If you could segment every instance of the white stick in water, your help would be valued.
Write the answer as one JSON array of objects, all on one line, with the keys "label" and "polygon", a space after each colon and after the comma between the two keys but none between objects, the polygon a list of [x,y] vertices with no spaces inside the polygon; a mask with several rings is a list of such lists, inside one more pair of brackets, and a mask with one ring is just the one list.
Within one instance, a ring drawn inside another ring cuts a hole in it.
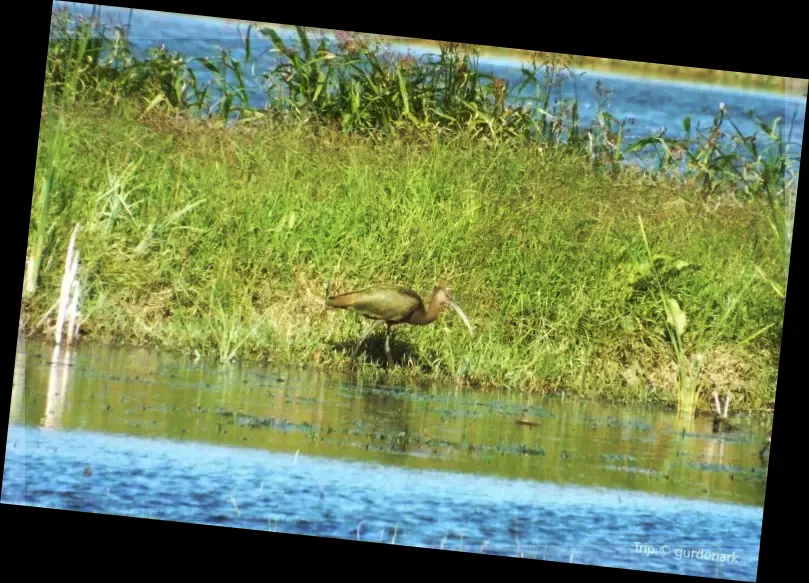
[{"label": "white stick in water", "polygon": [[70,242],[68,247],[65,265],[65,273],[62,281],[55,334],[55,342],[57,345],[61,343],[67,308],[76,266],[73,259],[75,243],[76,237],[80,226],[77,224],[71,236]]},{"label": "white stick in water", "polygon": [[[77,287],[77,275],[79,263],[79,251],[74,249],[74,255],[68,277],[69,286],[68,291],[68,301],[65,313],[66,324],[67,344],[70,344],[72,336],[72,329],[75,324],[75,318],[74,313],[77,309],[77,304],[78,298],[76,297]],[[60,328],[60,337],[62,332]]]}]

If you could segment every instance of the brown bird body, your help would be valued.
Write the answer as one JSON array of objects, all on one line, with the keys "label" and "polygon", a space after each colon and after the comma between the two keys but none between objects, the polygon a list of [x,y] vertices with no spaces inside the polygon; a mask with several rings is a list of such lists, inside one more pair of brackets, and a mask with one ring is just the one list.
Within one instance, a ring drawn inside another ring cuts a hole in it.
[{"label": "brown bird body", "polygon": [[386,285],[381,285],[329,297],[324,304],[328,307],[350,310],[376,322],[362,335],[354,349],[355,356],[361,344],[376,326],[384,322],[387,326],[385,348],[389,363],[391,359],[389,344],[390,329],[394,325],[404,323],[415,325],[426,325],[436,320],[445,307],[452,307],[461,317],[472,335],[473,330],[466,316],[452,297],[448,289],[440,286],[435,287],[426,307],[418,294],[408,288]]}]

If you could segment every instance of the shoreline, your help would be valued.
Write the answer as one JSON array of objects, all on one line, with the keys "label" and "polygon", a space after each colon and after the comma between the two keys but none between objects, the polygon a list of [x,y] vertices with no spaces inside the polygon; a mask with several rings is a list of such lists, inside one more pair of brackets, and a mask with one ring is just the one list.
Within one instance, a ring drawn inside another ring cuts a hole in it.
[{"label": "shoreline", "polygon": [[[649,78],[662,81],[685,82],[702,85],[757,90],[771,94],[783,94],[787,96],[807,98],[809,91],[809,80],[804,79],[683,66],[577,55],[546,52],[556,58],[569,59],[573,68],[593,73],[610,73],[633,78]],[[294,34],[294,26],[275,23],[226,18],[166,11],[139,9],[140,11],[171,15],[176,17],[235,25],[269,27]],[[480,52],[481,57],[503,59],[517,66],[542,53],[543,51],[482,45],[474,45]],[[407,37],[396,37],[375,33],[363,35],[369,38],[396,45],[407,45],[438,50],[438,41]],[[131,9],[108,6],[105,10],[126,14]],[[335,29],[312,29],[334,34]]]},{"label": "shoreline", "polygon": [[[711,408],[710,385],[749,396],[734,403],[736,410],[768,410],[774,388],[781,323],[774,321],[781,304],[766,282],[745,283],[754,272],[746,256],[752,232],[763,238],[756,252],[769,272],[777,267],[765,217],[754,205],[719,205],[694,223],[694,203],[683,203],[689,187],[649,191],[642,178],[625,171],[615,178],[574,155],[544,153],[540,146],[516,146],[499,156],[493,169],[488,148],[481,144],[458,150],[449,145],[374,144],[362,138],[267,123],[238,129],[156,115],[144,121],[100,111],[69,113],[74,131],[65,137],[72,143],[91,131],[95,139],[71,147],[91,148],[70,164],[81,167],[63,180],[90,179],[99,186],[72,194],[73,218],[53,218],[61,243],[48,253],[54,258],[36,293],[25,301],[27,335],[59,297],[67,235],[81,222],[77,248],[93,276],[81,289],[97,289],[82,300],[82,330],[98,341],[114,340],[228,360],[267,360],[344,371],[354,367],[343,351],[352,349],[362,326],[355,314],[323,308],[321,295],[329,278],[334,294],[381,282],[413,286],[423,298],[437,279],[450,286],[478,332],[471,340],[459,319],[448,315],[430,326],[398,328],[391,340],[397,365],[390,372],[364,361],[357,371],[366,378],[401,384],[449,382],[468,387],[545,393],[572,386],[570,393],[639,402],[670,402],[677,396],[676,360],[666,339],[665,314],[656,295],[638,286],[643,254],[637,213],[643,214],[656,251],[703,266],[695,271],[664,265],[687,314],[689,329],[711,328],[727,298],[743,297],[744,307],[761,315],[752,319],[734,315],[715,331],[723,336],[687,344],[688,358],[708,350],[706,395],[699,396],[700,409]],[[156,191],[154,196],[122,185],[131,212],[114,223],[99,204],[97,189],[104,189],[110,159],[124,176],[135,146],[135,158],[143,157],[137,181]],[[379,334],[370,337],[363,350],[375,360],[384,358]],[[411,208],[411,221],[388,223],[393,208]],[[188,209],[177,223],[164,223],[180,209]],[[379,190],[401,193],[389,199],[372,196]],[[446,200],[436,208],[433,193],[444,191]],[[739,342],[754,333],[758,339],[751,347]],[[543,194],[554,184],[554,197]]]},{"label": "shoreline", "polygon": [[[131,344],[122,340],[86,338],[75,341],[70,346],[62,344],[60,351],[62,355],[72,351],[100,348],[127,350],[144,350],[153,354],[166,354],[176,358],[186,358],[194,365],[217,370],[230,366],[261,369],[265,368],[272,372],[302,371],[336,377],[359,384],[370,383],[379,388],[388,388],[407,392],[436,390],[471,395],[481,393],[491,395],[503,394],[504,389],[496,386],[464,387],[453,386],[452,377],[426,378],[405,377],[397,370],[389,379],[381,365],[365,363],[358,368],[352,365],[333,365],[297,360],[240,358],[224,364],[210,355],[195,356],[179,348],[173,348],[152,344]],[[645,401],[613,399],[579,394],[565,387],[541,391],[521,391],[517,389],[510,392],[541,399],[559,400],[572,399],[587,403],[610,407],[628,405],[642,411],[676,414],[676,405],[669,401]],[[23,348],[28,341],[38,343],[48,350],[53,351],[55,347],[53,340],[41,332],[19,334],[16,354],[26,354],[27,348],[20,349],[19,338],[24,338]],[[771,420],[774,412],[770,409],[738,412],[729,418],[737,417],[756,423]],[[695,412],[694,419],[713,417],[712,408],[700,407]]]},{"label": "shoreline", "polygon": [[[571,66],[580,71],[611,74],[635,79],[644,78],[660,81],[690,83],[710,87],[724,87],[742,90],[754,90],[769,94],[782,94],[789,97],[806,98],[809,93],[809,80],[760,74],[747,73],[664,64],[596,57],[590,57],[547,52],[554,57],[571,60]],[[481,59],[496,59],[505,65],[518,66],[540,55],[541,51],[480,45],[474,45],[480,52]],[[438,51],[440,46],[436,41],[413,38],[392,37],[380,34],[367,34],[366,37],[399,46],[413,46]],[[226,21],[232,24],[266,26],[294,34],[295,27],[273,23],[243,21],[233,19],[212,19]],[[331,35],[336,31],[323,29]]]}]

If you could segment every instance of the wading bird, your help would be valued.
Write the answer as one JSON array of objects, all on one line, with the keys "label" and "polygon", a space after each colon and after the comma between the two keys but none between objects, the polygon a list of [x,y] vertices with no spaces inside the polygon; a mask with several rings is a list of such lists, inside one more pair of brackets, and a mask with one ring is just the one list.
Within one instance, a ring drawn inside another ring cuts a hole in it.
[{"label": "wading bird", "polygon": [[455,301],[447,288],[440,286],[435,286],[426,308],[418,294],[406,288],[383,285],[329,297],[324,304],[328,307],[349,310],[375,321],[361,336],[354,349],[352,356],[356,356],[361,344],[380,323],[386,323],[385,350],[389,365],[392,360],[389,343],[390,332],[393,325],[403,323],[414,325],[426,325],[433,322],[446,307],[451,307],[457,312],[473,336],[473,329],[467,317]]}]

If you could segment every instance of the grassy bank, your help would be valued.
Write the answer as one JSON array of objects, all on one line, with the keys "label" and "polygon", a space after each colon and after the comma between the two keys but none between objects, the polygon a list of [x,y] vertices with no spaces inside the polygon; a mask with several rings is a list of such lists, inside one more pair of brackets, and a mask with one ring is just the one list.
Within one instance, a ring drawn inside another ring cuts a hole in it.
[{"label": "grassy bank", "polygon": [[[717,143],[726,119],[721,110],[707,136],[675,140],[656,136],[622,151],[621,124],[604,111],[591,128],[579,128],[575,103],[552,103],[549,89],[537,83],[539,110],[505,105],[508,83],[477,75],[474,60],[447,49],[435,65],[385,61],[355,39],[344,40],[344,54],[327,58],[303,38],[300,50],[280,45],[290,62],[274,72],[284,88],[273,110],[253,113],[244,107],[243,66],[224,52],[220,61],[206,61],[221,90],[215,98],[185,68],[185,58],[159,51],[139,62],[116,45],[107,65],[100,56],[105,42],[82,34],[53,42],[46,82],[30,234],[24,325],[29,334],[48,330],[54,322],[68,240],[79,223],[82,337],[154,346],[227,360],[254,359],[346,370],[357,365],[346,354],[362,330],[356,316],[322,307],[327,284],[333,294],[381,282],[402,284],[426,295],[437,282],[449,286],[477,329],[473,340],[450,313],[431,326],[398,328],[391,344],[398,365],[383,370],[381,336],[372,337],[358,367],[362,376],[397,384],[438,381],[466,387],[547,391],[640,402],[664,402],[689,410],[709,407],[712,390],[733,392],[733,410],[766,411],[774,401],[789,237],[783,213],[785,152],[773,125],[761,125],[779,148],[749,163]],[[618,164],[625,155],[644,147],[658,148],[662,163],[655,174]],[[755,142],[741,136],[734,145],[756,149]],[[675,175],[670,171],[684,163],[690,171]],[[225,123],[235,111],[242,122]],[[365,57],[369,70],[354,66]]]},{"label": "grassy bank", "polygon": [[[131,114],[84,108],[68,115],[60,206],[53,214],[54,248],[42,271],[40,288],[25,304],[28,330],[58,298],[64,252],[74,223],[84,225],[77,244],[82,254],[84,335],[91,338],[145,344],[226,358],[233,356],[344,367],[351,363],[339,348],[356,340],[360,326],[350,314],[323,310],[322,299],[327,279],[338,292],[377,282],[398,282],[428,294],[434,282],[448,283],[476,326],[476,338],[470,342],[458,320],[447,316],[431,327],[400,329],[393,352],[410,354],[397,376],[448,377],[470,384],[526,390],[563,387],[571,392],[631,399],[670,399],[677,385],[676,370],[665,331],[665,315],[652,282],[637,216],[641,214],[653,251],[691,264],[686,267],[659,259],[664,285],[689,317],[689,332],[705,331],[700,346],[686,333],[687,349],[706,353],[705,379],[740,396],[735,405],[761,408],[773,399],[783,303],[755,273],[755,265],[777,274],[778,256],[765,219],[753,207],[726,202],[711,206],[685,202],[679,192],[626,175],[612,177],[589,166],[578,157],[528,146],[493,150],[485,145],[417,144],[395,140],[373,143],[327,130],[271,124],[236,128],[156,114],[140,120]],[[767,325],[773,326],[746,344],[742,341]]]}]

